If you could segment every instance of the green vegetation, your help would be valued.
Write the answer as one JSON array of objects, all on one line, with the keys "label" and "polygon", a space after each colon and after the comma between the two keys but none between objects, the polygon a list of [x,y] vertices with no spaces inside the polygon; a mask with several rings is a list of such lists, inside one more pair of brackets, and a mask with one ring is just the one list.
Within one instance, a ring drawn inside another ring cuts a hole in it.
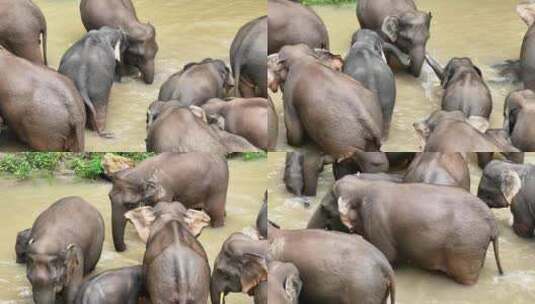
[{"label": "green vegetation", "polygon": [[335,4],[339,4],[354,3],[357,1],[355,0],[301,0],[301,3],[307,5],[322,5]]},{"label": "green vegetation", "polygon": [[249,160],[253,160],[267,158],[267,152],[245,152],[241,154],[243,159],[247,161]]}]

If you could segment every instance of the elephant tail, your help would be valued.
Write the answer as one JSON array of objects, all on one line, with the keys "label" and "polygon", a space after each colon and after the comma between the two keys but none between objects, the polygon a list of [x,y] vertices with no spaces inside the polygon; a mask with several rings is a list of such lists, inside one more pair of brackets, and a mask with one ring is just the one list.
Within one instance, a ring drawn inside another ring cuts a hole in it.
[{"label": "elephant tail", "polygon": [[45,27],[41,30],[42,39],[42,43],[43,55],[44,63],[47,67],[48,66],[47,53],[47,29],[45,24]]},{"label": "elephant tail", "polygon": [[390,302],[391,304],[395,304],[395,290],[396,290],[395,286],[394,273],[392,272],[390,272],[389,277],[389,284],[388,288],[390,296]]},{"label": "elephant tail", "polygon": [[504,274],[501,264],[499,253],[498,236],[496,233],[491,240],[493,245],[493,247],[496,263],[498,270],[499,274],[502,275]]}]

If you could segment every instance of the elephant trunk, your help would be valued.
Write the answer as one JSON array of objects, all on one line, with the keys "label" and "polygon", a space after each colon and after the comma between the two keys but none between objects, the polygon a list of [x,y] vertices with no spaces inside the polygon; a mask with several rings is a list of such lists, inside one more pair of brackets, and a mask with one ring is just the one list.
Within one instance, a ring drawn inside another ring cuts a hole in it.
[{"label": "elephant trunk", "polygon": [[143,65],[139,66],[139,68],[142,74],[143,80],[146,84],[152,84],[154,80],[155,68],[155,61],[153,60],[148,60],[150,61],[146,61]]},{"label": "elephant trunk", "polygon": [[413,76],[418,77],[420,76],[421,70],[426,56],[425,47],[425,46],[421,45],[423,46],[417,46],[409,51],[409,56],[411,59],[410,71]]},{"label": "elephant trunk", "polygon": [[385,51],[388,53],[392,53],[404,67],[410,67],[411,63],[411,59],[408,55],[404,53],[396,46],[390,43],[384,41],[383,46],[383,51]]},{"label": "elephant trunk", "polygon": [[124,216],[126,209],[121,205],[117,203],[112,202],[112,232],[113,240],[116,251],[121,252],[125,250],[126,246],[124,242],[124,234],[126,223],[126,219]]},{"label": "elephant trunk", "polygon": [[428,54],[427,53],[425,57],[426,61],[433,70],[441,82],[443,80],[444,76],[444,70],[440,63],[435,59],[433,58]]},{"label": "elephant trunk", "polygon": [[[56,300],[56,294],[54,289],[53,286],[48,286],[50,287],[45,287],[37,289],[33,287],[33,298],[35,303],[38,304],[54,304]],[[69,304],[71,303],[66,303]]]},{"label": "elephant trunk", "polygon": [[212,304],[224,304],[225,302],[224,296],[225,297],[223,278],[221,276],[216,273],[212,276],[210,287],[210,291],[211,299]]}]

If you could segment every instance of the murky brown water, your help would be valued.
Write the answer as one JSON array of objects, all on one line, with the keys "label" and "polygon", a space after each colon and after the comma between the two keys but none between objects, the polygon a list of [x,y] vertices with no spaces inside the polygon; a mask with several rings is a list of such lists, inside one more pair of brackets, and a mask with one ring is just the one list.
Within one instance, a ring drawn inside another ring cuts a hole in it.
[{"label": "murky brown water", "polygon": [[[460,285],[443,275],[432,273],[406,266],[396,269],[396,303],[403,304],[473,304],[477,303],[502,304],[522,304],[535,303],[535,241],[523,239],[516,236],[509,225],[510,211],[503,209],[492,209],[498,221],[500,236],[500,254],[505,276],[499,276],[496,268],[492,249],[488,249],[486,262],[477,285],[467,286]],[[318,194],[313,200],[312,206],[306,210],[302,204],[302,199],[298,198],[287,192],[282,181],[282,176],[284,168],[285,153],[270,153],[268,160],[269,173],[268,178],[269,200],[269,218],[284,228],[297,229],[304,228],[312,214],[332,183],[333,179],[330,166],[326,167],[319,180]],[[473,161],[470,165],[471,177],[471,193],[477,193],[481,171]],[[535,154],[531,154],[526,157],[526,163],[535,163]]]},{"label": "murky brown water", "polygon": [[[230,45],[235,34],[242,25],[255,18],[266,14],[267,8],[265,0],[234,0],[230,1],[212,0],[184,1],[150,0],[133,0],[139,19],[143,22],[150,21],[156,28],[159,51],[157,55],[155,82],[148,86],[138,79],[124,78],[122,83],[115,83],[112,89],[108,112],[107,129],[115,134],[115,139],[102,139],[93,132],[86,130],[86,151],[145,151],[146,126],[145,122],[148,105],[157,98],[160,85],[172,74],[178,71],[187,63],[201,60],[208,57],[224,59],[228,64]],[[57,68],[62,56],[69,46],[81,38],[85,33],[79,13],[79,1],[69,0],[34,0],[44,13],[48,24],[48,57],[50,66]],[[19,144],[15,139],[4,132],[0,137],[0,146],[2,150],[17,151],[29,149]]]},{"label": "murky brown water", "polygon": [[[52,203],[63,197],[74,195],[80,196],[95,206],[101,213],[104,218],[106,227],[106,233],[103,253],[94,274],[108,269],[139,264],[142,262],[145,246],[139,239],[132,225],[127,225],[125,239],[128,247],[125,252],[119,253],[114,250],[111,234],[111,213],[108,193],[111,188],[111,184],[102,182],[91,182],[78,180],[57,178],[48,179],[39,179],[22,182],[18,182],[12,179],[1,177],[0,182],[0,187],[2,195],[0,202],[0,212],[2,216],[2,223],[0,231],[0,304],[25,303],[34,303],[31,299],[31,287],[26,278],[24,265],[15,264],[14,244],[17,232],[30,227],[37,216]],[[219,229],[205,228],[200,236],[200,240],[208,255],[212,266],[224,240],[232,233],[254,225],[258,211],[261,205],[266,183],[267,169],[267,160],[244,161],[236,159],[229,161],[230,173],[230,183],[227,201],[227,214],[225,226]],[[253,301],[248,296],[240,294],[229,294],[227,303],[248,304]]]},{"label": "murky brown water", "polygon": [[[431,36],[427,49],[430,54],[445,65],[450,58],[468,56],[482,69],[484,76],[492,91],[494,109],[491,118],[491,127],[502,127],[503,121],[502,113],[504,98],[515,86],[508,84],[489,83],[489,80],[497,80],[497,74],[490,66],[508,59],[518,59],[523,36],[527,29],[525,25],[515,13],[516,0],[467,0],[461,1],[417,0],[418,9],[432,12]],[[440,108],[441,91],[438,80],[428,65],[424,65],[424,69],[419,80],[405,73],[396,74],[397,98],[389,140],[383,146],[383,151],[418,151],[420,144],[411,123],[428,116],[432,111]],[[349,48],[352,33],[359,27],[355,12],[355,4],[338,6],[319,6],[313,8],[324,21],[329,33],[331,49],[334,53],[345,55]],[[274,100],[281,116],[279,150],[290,149],[285,140],[285,131],[282,116],[282,103],[281,94],[276,94]]]}]

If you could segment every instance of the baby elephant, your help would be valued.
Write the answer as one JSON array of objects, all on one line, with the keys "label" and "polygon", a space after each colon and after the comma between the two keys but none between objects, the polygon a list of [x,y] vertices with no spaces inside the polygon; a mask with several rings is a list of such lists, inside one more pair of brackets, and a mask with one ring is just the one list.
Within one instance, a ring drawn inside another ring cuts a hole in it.
[{"label": "baby elephant", "polygon": [[184,66],[182,70],[170,76],[160,88],[158,100],[163,101],[176,100],[181,101],[184,106],[194,105],[200,106],[211,98],[224,98],[228,91],[233,88],[234,82],[229,69],[222,60],[208,58],[196,63],[189,63]]},{"label": "baby elephant", "polygon": [[108,103],[116,69],[117,62],[121,62],[121,58],[127,47],[126,34],[120,30],[107,27],[103,27],[98,30],[92,30],[85,35],[86,36],[69,48],[62,58],[58,71],[63,74],[72,79],[81,95],[86,106],[89,125],[103,137],[111,137],[111,133],[104,133]]},{"label": "baby elephant", "polygon": [[535,151],[535,92],[528,90],[523,90],[510,93],[505,102],[504,107],[504,129],[509,135],[514,146],[524,152]]},{"label": "baby elephant", "polygon": [[81,287],[76,298],[75,304],[138,304],[139,299],[144,292],[142,272],[142,265],[135,266],[106,271],[95,276],[85,282]]},{"label": "baby elephant", "polygon": [[452,58],[444,69],[439,63],[429,56],[425,56],[427,61],[441,81],[441,84],[445,91],[443,95],[442,104],[442,109],[446,111],[462,111],[467,118],[473,116],[482,117],[488,120],[492,111],[492,98],[488,87],[483,79],[481,70],[468,58]]},{"label": "baby elephant", "polygon": [[361,235],[383,252],[390,263],[410,262],[425,269],[443,272],[461,284],[472,285],[476,283],[484,262],[489,243],[492,242],[497,266],[500,274],[503,274],[498,252],[498,228],[493,214],[483,201],[461,188],[418,183],[404,184],[381,181],[363,180],[356,176],[347,176],[335,183],[334,195],[337,199],[342,223],[352,231]]},{"label": "baby elephant", "polygon": [[206,253],[200,242],[190,232],[185,221],[186,209],[182,204],[176,202],[170,203],[161,202],[156,207],[156,219],[152,225],[143,262],[143,269],[144,283],[152,303],[165,304],[181,303],[204,304],[208,302],[210,287],[210,269]]},{"label": "baby elephant", "polygon": [[25,231],[17,235],[17,262],[25,262],[27,269],[27,277],[32,286],[33,298],[36,304],[55,304],[58,293],[66,304],[72,304],[83,281],[83,277],[94,269],[101,255],[104,238],[104,224],[103,219],[97,209],[80,197],[67,197],[57,201],[39,215],[32,227],[31,232]]}]

